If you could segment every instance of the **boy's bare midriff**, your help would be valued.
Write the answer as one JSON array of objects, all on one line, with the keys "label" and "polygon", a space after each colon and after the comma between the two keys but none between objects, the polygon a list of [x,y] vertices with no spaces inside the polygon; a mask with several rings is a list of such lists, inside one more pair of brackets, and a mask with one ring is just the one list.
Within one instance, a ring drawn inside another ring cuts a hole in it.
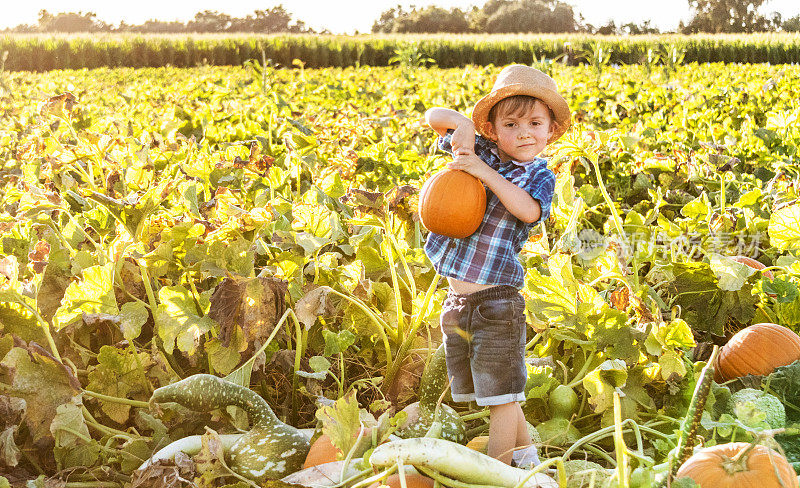
[{"label": "boy's bare midriff", "polygon": [[469,294],[489,288],[496,286],[497,285],[492,285],[473,283],[460,280],[453,278],[448,278],[449,285],[451,290],[456,293],[460,295],[464,295]]}]

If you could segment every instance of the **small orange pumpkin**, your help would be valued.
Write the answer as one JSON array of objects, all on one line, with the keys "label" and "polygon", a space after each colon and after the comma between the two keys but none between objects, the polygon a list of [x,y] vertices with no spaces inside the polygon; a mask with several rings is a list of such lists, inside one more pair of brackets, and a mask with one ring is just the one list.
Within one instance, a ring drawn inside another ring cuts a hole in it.
[{"label": "small orange pumpkin", "polygon": [[[764,264],[752,258],[745,256],[730,256],[733,260],[746,265],[758,271],[765,269],[766,267]],[[763,272],[763,275],[771,280],[775,279],[773,273],[769,270]]]},{"label": "small orange pumpkin", "polygon": [[[765,446],[759,444],[738,459],[741,452],[749,447],[750,443],[738,442],[717,445],[703,449],[691,456],[679,469],[676,478],[690,478],[704,488],[798,488],[797,474],[784,456]],[[778,479],[779,475],[783,485]]]},{"label": "small orange pumpkin", "polygon": [[[434,484],[434,480],[428,477],[415,473],[405,473],[406,488],[433,488]],[[400,475],[398,474],[394,474],[389,476],[381,483],[376,482],[369,486],[369,488],[378,488],[381,484],[393,488],[401,488]]]},{"label": "small orange pumpkin", "polygon": [[720,351],[715,372],[716,379],[725,381],[749,374],[758,375],[766,375],[771,373],[775,368],[793,363],[800,358],[800,336],[791,330],[778,324],[766,323],[760,323],[748,326],[735,334]]},{"label": "small orange pumpkin", "polygon": [[326,463],[330,462],[337,461],[337,457],[340,452],[332,443],[330,439],[326,434],[321,434],[311,445],[303,466],[304,469]]},{"label": "small orange pumpkin", "polygon": [[[321,434],[311,445],[303,466],[304,469],[322,464],[339,460],[340,450],[332,444],[331,439],[325,434]],[[366,443],[371,443],[371,428],[365,428],[362,436],[362,440],[359,446]],[[354,439],[358,434],[354,434]]]},{"label": "small orange pumpkin", "polygon": [[426,181],[421,190],[419,200],[419,212],[420,218],[425,228],[432,232],[454,238],[464,238],[475,232],[481,224],[486,208],[486,193],[482,182],[468,173],[458,170],[445,169],[435,174]]}]

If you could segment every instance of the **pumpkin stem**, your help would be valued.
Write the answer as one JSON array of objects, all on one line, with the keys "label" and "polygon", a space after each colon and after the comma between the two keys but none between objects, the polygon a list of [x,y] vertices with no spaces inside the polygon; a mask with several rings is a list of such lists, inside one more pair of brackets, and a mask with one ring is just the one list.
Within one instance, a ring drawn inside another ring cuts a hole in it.
[{"label": "pumpkin stem", "polygon": [[726,472],[730,474],[747,470],[747,461],[750,453],[759,443],[759,437],[747,446],[730,459],[723,462],[723,466]]}]

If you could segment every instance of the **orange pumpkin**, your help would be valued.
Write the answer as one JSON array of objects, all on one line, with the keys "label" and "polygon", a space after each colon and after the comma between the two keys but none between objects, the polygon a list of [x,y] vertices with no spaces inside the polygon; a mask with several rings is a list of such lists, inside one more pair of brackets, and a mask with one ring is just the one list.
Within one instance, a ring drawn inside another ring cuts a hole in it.
[{"label": "orange pumpkin", "polygon": [[748,326],[735,334],[720,351],[715,372],[716,379],[725,381],[749,374],[758,375],[766,375],[771,373],[775,368],[793,363],[800,358],[800,336],[791,330],[780,325],[769,323],[760,323]]},{"label": "orange pumpkin", "polygon": [[311,445],[303,466],[304,469],[326,463],[330,462],[337,461],[337,457],[340,452],[332,443],[330,439],[326,434],[321,434]]},{"label": "orange pumpkin", "polygon": [[420,218],[425,228],[432,232],[454,238],[464,238],[475,232],[481,224],[486,208],[486,194],[482,182],[468,173],[458,170],[445,169],[431,176],[424,184],[420,192],[419,205],[419,212]]},{"label": "orange pumpkin", "polygon": [[[752,258],[745,256],[732,256],[731,259],[740,263],[748,266],[758,271],[765,269],[766,267],[764,264]],[[774,280],[774,274],[768,270],[763,272],[763,275],[771,280]]]},{"label": "orange pumpkin", "polygon": [[[433,488],[434,484],[434,480],[428,477],[415,473],[405,473],[406,488]],[[398,474],[394,474],[389,476],[381,483],[376,482],[369,486],[369,488],[378,488],[381,484],[393,488],[401,488],[400,475]]]},{"label": "orange pumpkin", "polygon": [[[326,434],[321,434],[311,445],[303,466],[304,469],[322,464],[339,460],[339,456],[341,452],[338,448],[333,445],[330,439]],[[368,443],[371,443],[371,428],[365,428],[360,445],[358,446],[363,447]],[[354,434],[354,439],[359,434]]]},{"label": "orange pumpkin", "polygon": [[[797,475],[784,456],[762,445],[758,445],[738,459],[737,455],[749,447],[750,443],[738,442],[717,445],[703,449],[693,455],[681,466],[676,475],[677,479],[684,477],[690,478],[704,488],[799,488]],[[778,474],[783,483],[778,482]]]}]

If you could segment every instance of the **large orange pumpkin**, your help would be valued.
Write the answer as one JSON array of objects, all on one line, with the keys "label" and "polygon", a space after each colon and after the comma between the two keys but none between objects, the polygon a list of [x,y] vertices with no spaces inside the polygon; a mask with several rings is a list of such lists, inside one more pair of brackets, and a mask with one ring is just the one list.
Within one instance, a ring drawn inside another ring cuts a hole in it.
[{"label": "large orange pumpkin", "polygon": [[[406,488],[433,488],[434,484],[434,480],[428,477],[415,473],[405,473]],[[377,482],[372,484],[369,488],[376,488],[381,484],[385,485],[391,488],[401,488],[400,475],[398,474],[394,474],[389,476],[380,484]]]},{"label": "large orange pumpkin", "polygon": [[735,334],[720,351],[715,374],[717,380],[729,380],[749,374],[758,375],[766,375],[771,373],[775,368],[793,363],[800,358],[800,336],[791,330],[780,325],[769,323],[760,323],[748,326]]},{"label": "large orange pumpkin", "polygon": [[[703,449],[693,455],[681,466],[676,475],[677,479],[684,477],[690,478],[704,488],[799,488],[797,475],[784,456],[762,445],[758,445],[739,459],[734,460],[738,454],[749,447],[750,443],[738,442],[717,445]],[[783,485],[777,480],[779,475]]]},{"label": "large orange pumpkin", "polygon": [[435,174],[426,181],[421,189],[419,201],[419,212],[420,218],[425,228],[432,232],[454,238],[464,238],[475,232],[482,222],[486,206],[486,194],[482,182],[468,173],[458,170],[445,169]]}]

